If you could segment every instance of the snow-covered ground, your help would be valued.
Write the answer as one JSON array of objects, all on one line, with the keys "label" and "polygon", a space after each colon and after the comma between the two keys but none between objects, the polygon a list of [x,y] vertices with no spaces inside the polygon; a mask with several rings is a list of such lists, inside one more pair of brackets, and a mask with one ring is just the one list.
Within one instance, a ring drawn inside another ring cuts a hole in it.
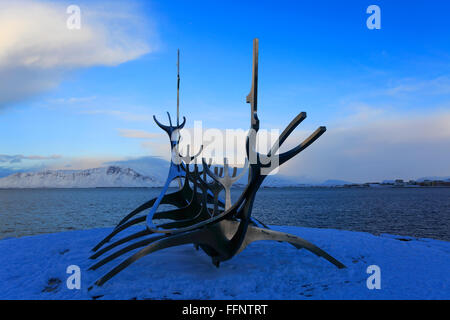
[{"label": "snow-covered ground", "polygon": [[[95,271],[88,271],[90,249],[112,229],[95,229],[0,240],[0,299],[140,299],[450,299],[450,242],[427,239],[415,239],[388,235],[376,236],[366,233],[337,230],[274,226],[273,229],[296,234],[318,245],[346,265],[347,269],[338,269],[324,259],[319,258],[305,250],[298,250],[288,244],[266,241],[254,243],[232,260],[222,263],[218,269],[212,265],[208,256],[189,245],[163,250],[140,259],[101,287],[96,287],[90,292],[86,289],[99,277],[118,263],[121,259],[109,263]],[[67,274],[65,269],[70,265],[78,265],[81,269],[81,290],[69,290],[66,285]],[[381,290],[369,290],[365,283],[370,274],[366,273],[368,265],[378,265],[381,270]]]}]

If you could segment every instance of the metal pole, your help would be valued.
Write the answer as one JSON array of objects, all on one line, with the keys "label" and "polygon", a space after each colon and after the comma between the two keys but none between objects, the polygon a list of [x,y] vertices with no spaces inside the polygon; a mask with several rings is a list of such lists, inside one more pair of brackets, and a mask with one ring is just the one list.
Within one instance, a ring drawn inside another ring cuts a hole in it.
[{"label": "metal pole", "polygon": [[[246,96],[246,102],[250,104],[251,113],[250,118],[250,130],[253,130],[253,136],[251,138],[250,144],[254,147],[256,147],[256,134],[259,129],[259,121],[257,115],[257,109],[258,77],[258,59],[259,43],[259,39],[255,38],[253,41],[253,47],[252,70],[252,80],[250,93]],[[251,166],[248,171],[248,182],[250,182],[252,173],[251,172]]]},{"label": "metal pole", "polygon": [[[180,51],[178,48],[177,53],[177,126],[179,126],[179,97],[180,79],[180,72],[179,68],[180,64]],[[183,186],[182,182],[180,177],[178,177],[178,181],[179,189],[181,190]]]},{"label": "metal pole", "polygon": [[178,57],[177,62],[177,125],[179,125],[179,97],[180,79],[179,63],[180,59],[180,51],[178,48],[177,53]]}]

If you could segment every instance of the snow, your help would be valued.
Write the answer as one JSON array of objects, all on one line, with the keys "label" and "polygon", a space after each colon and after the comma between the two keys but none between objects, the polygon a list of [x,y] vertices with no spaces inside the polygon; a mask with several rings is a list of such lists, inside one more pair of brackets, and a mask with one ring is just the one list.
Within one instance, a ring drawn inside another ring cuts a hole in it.
[{"label": "snow", "polygon": [[[338,269],[325,260],[316,256],[305,250],[298,250],[288,244],[268,241],[254,243],[234,258],[221,264],[220,268],[214,267],[207,255],[189,245],[162,250],[140,259],[101,287],[96,287],[91,291],[86,290],[94,281],[124,259],[119,258],[94,271],[86,271],[91,262],[88,258],[91,248],[111,230],[110,228],[84,230],[0,240],[0,299],[127,299],[347,299],[450,299],[450,242],[429,239],[418,239],[387,235],[376,236],[367,233],[328,229],[318,229],[298,227],[272,226],[273,229],[291,233],[302,237],[318,245],[346,265],[347,269]],[[68,290],[66,284],[66,268],[70,265],[78,265],[81,269],[81,290]],[[381,290],[369,290],[366,285],[368,265],[374,265],[381,267]],[[141,227],[136,227],[129,232],[136,232]]]},{"label": "snow", "polygon": [[159,187],[164,184],[164,180],[151,176],[143,175],[130,168],[125,168],[117,166],[104,167],[82,170],[48,170],[37,172],[17,173],[0,179],[0,188],[85,188],[108,187]]},{"label": "snow", "polygon": [[[145,187],[163,187],[166,179],[167,169],[164,167],[165,161],[157,158],[148,164],[149,160],[132,162],[131,160],[123,163],[128,163],[132,167],[125,167],[118,165],[111,165],[104,167],[81,170],[46,170],[38,172],[19,172],[0,179],[0,188],[17,188],[21,189],[28,188],[78,188]],[[277,176],[273,175],[268,177],[264,182],[262,187],[301,187],[303,185],[281,176]],[[248,177],[245,174],[244,177],[236,183],[237,187],[246,185]],[[177,186],[177,182],[173,182],[171,186]]]},{"label": "snow", "polygon": [[117,166],[125,168],[130,168],[139,173],[143,175],[155,177],[155,178],[160,180],[164,183],[167,177],[168,169],[169,171],[170,162],[165,160],[158,157],[150,156],[118,161],[107,162],[106,165],[110,165]]}]

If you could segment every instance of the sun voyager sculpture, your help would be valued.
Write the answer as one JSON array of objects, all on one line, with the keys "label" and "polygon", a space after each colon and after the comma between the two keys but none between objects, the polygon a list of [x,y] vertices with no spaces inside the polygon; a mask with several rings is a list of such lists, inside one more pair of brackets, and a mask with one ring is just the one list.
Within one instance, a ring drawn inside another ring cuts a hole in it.
[{"label": "sun voyager sculpture", "polygon": [[[231,168],[225,158],[222,167],[213,166],[203,158],[200,165],[198,158],[204,147],[196,154],[191,154],[188,146],[186,155],[179,155],[178,148],[180,137],[179,131],[185,126],[186,118],[180,123],[179,118],[179,62],[178,67],[177,124],[173,124],[168,112],[169,124],[165,126],[154,117],[156,124],[168,134],[170,140],[172,156],[167,180],[158,197],[148,201],[125,216],[110,233],[92,249],[93,253],[90,258],[95,261],[89,269],[94,270],[121,257],[127,257],[98,279],[91,288],[102,285],[135,261],[156,251],[171,247],[188,244],[193,244],[197,249],[201,248],[212,259],[212,263],[218,267],[221,262],[229,260],[246,248],[252,242],[263,240],[270,240],[289,243],[299,249],[306,249],[318,256],[324,258],[339,268],[346,268],[343,264],[315,245],[299,237],[270,229],[264,224],[251,216],[256,193],[267,176],[267,172],[276,169],[308,147],[326,131],[325,127],[321,126],[302,142],[290,150],[279,154],[278,149],[295,129],[306,117],[306,112],[299,113],[282,132],[268,154],[261,154],[255,150],[256,137],[259,127],[257,112],[258,68],[258,39],[253,39],[253,50],[252,86],[246,100],[251,109],[251,125],[246,140],[246,160],[243,170],[237,175],[237,167]],[[248,182],[235,202],[231,201],[231,186],[248,171]],[[140,224],[146,225],[143,230],[121,238],[117,238],[120,233],[128,228]],[[169,187],[174,180],[179,180],[179,189],[169,194]],[[161,204],[170,204],[176,208],[171,210],[157,211]],[[218,196],[222,191],[225,195],[225,201]],[[159,220],[164,222],[155,224]]]}]

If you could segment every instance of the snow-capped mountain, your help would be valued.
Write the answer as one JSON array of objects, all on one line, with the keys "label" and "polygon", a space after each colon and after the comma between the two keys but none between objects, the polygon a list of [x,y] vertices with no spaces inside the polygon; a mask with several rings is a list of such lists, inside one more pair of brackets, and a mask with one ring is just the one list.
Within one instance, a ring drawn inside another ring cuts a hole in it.
[{"label": "snow-capped mountain", "polygon": [[130,168],[139,173],[143,175],[150,176],[160,180],[160,181],[165,182],[168,172],[170,164],[167,160],[162,159],[158,157],[151,156],[142,157],[133,159],[117,161],[108,162],[103,165],[110,166],[116,166],[126,168]]},{"label": "snow-capped mountain", "polygon": [[163,185],[164,181],[152,176],[147,175],[143,175],[130,168],[126,168],[117,166],[107,166],[98,168],[82,170],[48,170],[36,172],[17,173],[0,179],[0,188],[84,188],[107,187],[159,187]]},{"label": "snow-capped mountain", "polygon": [[[159,170],[152,170],[156,174],[148,174],[144,175],[131,168],[124,167],[113,165],[110,166],[83,170],[47,170],[36,172],[24,172],[16,173],[0,179],[0,188],[12,189],[33,188],[90,188],[113,187],[162,187],[165,181],[165,176],[168,170],[161,170],[161,168],[156,168]],[[268,176],[262,187],[297,187],[303,185],[285,177],[273,176]],[[247,175],[245,175],[234,185],[237,187],[244,187],[247,183]],[[173,182],[172,186],[178,185]]]},{"label": "snow-capped mountain", "polygon": [[[148,156],[135,159],[111,162],[107,163],[109,165],[113,165],[132,168],[139,173],[146,175],[150,175],[164,181],[166,179],[170,163],[163,159],[156,157]],[[313,183],[298,182],[288,177],[278,174],[268,176],[263,183],[263,187],[298,187],[312,184]],[[247,173],[233,186],[238,187],[244,187],[247,185],[248,177]],[[238,174],[242,171],[238,170]]]},{"label": "snow-capped mountain", "polygon": [[308,184],[306,184],[296,181],[291,178],[284,176],[276,174],[277,175],[270,175],[266,178],[262,184],[262,187],[267,188],[274,188],[293,187],[301,187],[308,186]]},{"label": "snow-capped mountain", "polygon": [[[110,187],[162,187],[165,182],[170,164],[169,162],[163,159],[155,157],[143,157],[139,158],[105,163],[104,167],[82,170],[47,170],[32,172],[19,172],[0,178],[0,188],[87,188]],[[262,187],[300,187],[320,184],[309,183],[302,180],[298,181],[286,176],[278,174],[266,177]],[[246,187],[248,179],[248,175],[246,172],[233,187]],[[172,186],[177,186],[177,182],[173,182]]]}]

